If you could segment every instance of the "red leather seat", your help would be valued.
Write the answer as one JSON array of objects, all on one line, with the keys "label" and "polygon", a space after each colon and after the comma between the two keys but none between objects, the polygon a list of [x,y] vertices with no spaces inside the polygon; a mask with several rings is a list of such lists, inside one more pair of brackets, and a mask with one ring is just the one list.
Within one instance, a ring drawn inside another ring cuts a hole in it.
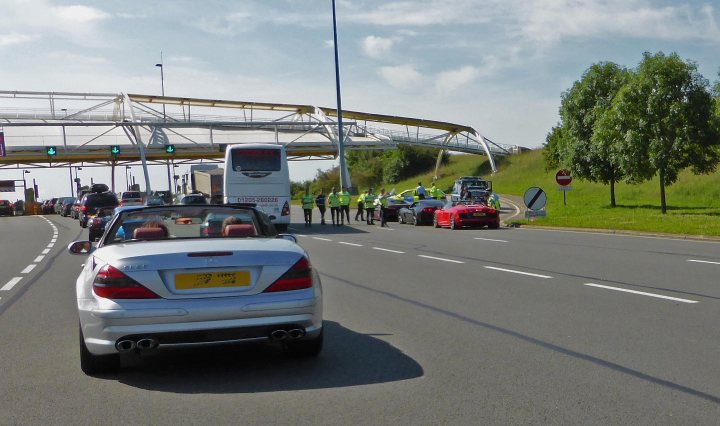
[{"label": "red leather seat", "polygon": [[257,235],[252,224],[232,224],[225,226],[221,235],[229,237],[245,237]]},{"label": "red leather seat", "polygon": [[149,228],[143,228],[141,227],[134,230],[134,234],[133,235],[134,239],[147,240],[162,239],[168,237],[164,229],[159,227]]}]

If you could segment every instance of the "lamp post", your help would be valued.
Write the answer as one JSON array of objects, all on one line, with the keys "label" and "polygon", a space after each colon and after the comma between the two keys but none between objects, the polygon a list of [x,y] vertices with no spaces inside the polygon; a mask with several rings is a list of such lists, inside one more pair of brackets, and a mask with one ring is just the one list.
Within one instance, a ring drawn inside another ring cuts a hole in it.
[{"label": "lamp post", "polygon": [[[74,178],[75,186],[75,197],[79,196],[80,180],[78,175],[78,171],[83,169],[80,167],[76,166],[75,169],[75,180]],[[72,170],[71,173],[71,180],[73,180],[72,177]]]},{"label": "lamp post", "polygon": [[129,190],[129,171],[131,168],[131,167],[126,165],[125,168],[126,186],[126,190],[130,191]]},{"label": "lamp post", "polygon": [[31,172],[28,170],[23,170],[23,174],[22,178],[23,182],[23,195],[22,199],[27,202],[26,198],[27,190],[26,183],[25,174],[29,174]]},{"label": "lamp post", "polygon": [[346,187],[350,190],[352,190],[350,180],[348,176],[344,155],[344,145],[343,126],[341,101],[340,82],[339,65],[337,39],[336,21],[335,0],[332,0],[333,33],[335,68],[336,82],[337,104],[338,132],[338,149],[340,184],[341,188]]},{"label": "lamp post", "polygon": [[[160,52],[161,60],[159,64],[158,62],[155,66],[160,68],[161,76],[161,93],[163,97],[165,96],[164,87],[164,69],[163,62],[162,51]],[[166,117],[165,104],[163,101],[163,120],[165,123],[166,119]]]}]

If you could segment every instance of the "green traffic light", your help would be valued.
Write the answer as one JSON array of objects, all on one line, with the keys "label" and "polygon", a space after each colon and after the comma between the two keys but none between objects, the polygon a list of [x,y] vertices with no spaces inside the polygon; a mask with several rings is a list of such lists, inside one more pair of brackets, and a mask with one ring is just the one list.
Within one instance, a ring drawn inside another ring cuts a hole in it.
[{"label": "green traffic light", "polygon": [[166,153],[171,154],[175,153],[175,149],[174,145],[166,145],[165,148]]},{"label": "green traffic light", "polygon": [[110,151],[112,155],[118,155],[120,153],[120,149],[119,146],[111,146],[111,150]]},{"label": "green traffic light", "polygon": [[49,156],[55,156],[57,153],[56,147],[46,147],[46,154]]}]

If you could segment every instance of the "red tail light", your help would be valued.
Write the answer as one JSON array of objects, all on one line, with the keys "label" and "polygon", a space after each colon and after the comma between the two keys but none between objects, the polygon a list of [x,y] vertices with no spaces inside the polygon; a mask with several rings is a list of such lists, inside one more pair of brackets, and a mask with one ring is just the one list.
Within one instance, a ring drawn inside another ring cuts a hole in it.
[{"label": "red tail light", "polygon": [[435,210],[432,208],[426,207],[421,210],[422,213],[431,213]]},{"label": "red tail light", "polygon": [[123,273],[111,265],[104,265],[97,274],[93,284],[93,291],[97,296],[110,299],[148,299],[159,298],[159,296]]},{"label": "red tail light", "polygon": [[290,214],[290,210],[289,203],[286,201],[284,204],[284,205],[281,212],[281,216],[287,216]]},{"label": "red tail light", "polygon": [[303,257],[297,262],[284,274],[263,292],[274,292],[304,289],[312,287],[312,271],[311,266],[307,258]]}]

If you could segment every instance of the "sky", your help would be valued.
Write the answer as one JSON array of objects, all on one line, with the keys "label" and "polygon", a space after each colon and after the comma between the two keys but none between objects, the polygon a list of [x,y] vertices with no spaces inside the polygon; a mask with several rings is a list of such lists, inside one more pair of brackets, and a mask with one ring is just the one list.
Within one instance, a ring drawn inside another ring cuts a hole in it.
[{"label": "sky", "polygon": [[[635,68],[645,52],[676,52],[684,59],[693,61],[711,83],[717,80],[720,67],[720,4],[715,0],[428,0],[397,1],[377,0],[337,0],[338,42],[343,109],[447,121],[470,126],[497,143],[539,147],[558,118],[559,97],[595,62],[608,61]],[[139,0],[0,0],[0,90],[91,92],[161,94],[158,63],[163,52],[165,92],[168,96],[215,98],[248,101],[310,104],[332,107],[336,106],[331,0],[245,0],[241,1]],[[71,195],[68,172],[33,169],[26,177],[35,177],[41,189],[40,198]],[[291,177],[294,181],[312,178],[318,168],[332,168],[338,161],[292,162]],[[155,187],[166,190],[166,170],[159,166],[150,172]],[[108,170],[80,170],[80,178],[109,181]],[[19,170],[0,170],[0,179],[21,179]],[[20,193],[4,194],[0,198],[20,198]]]}]

